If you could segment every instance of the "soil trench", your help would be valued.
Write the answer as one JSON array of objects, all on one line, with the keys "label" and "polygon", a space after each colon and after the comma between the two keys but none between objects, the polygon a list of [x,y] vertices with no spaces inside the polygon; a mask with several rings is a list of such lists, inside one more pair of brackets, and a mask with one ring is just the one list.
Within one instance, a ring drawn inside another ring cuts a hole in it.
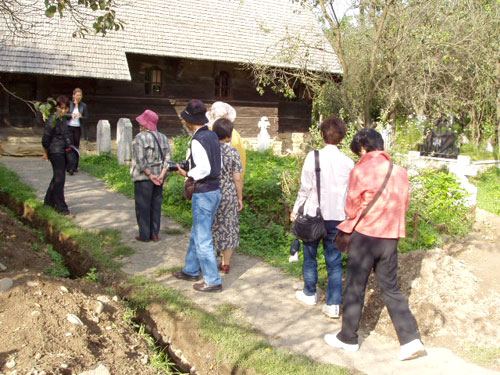
[{"label": "soil trench", "polygon": [[[0,205],[0,262],[6,269],[0,273],[0,278],[13,280],[13,287],[5,292],[0,292],[0,337],[11,337],[15,331],[14,339],[0,342],[0,374],[11,373],[7,363],[15,363],[14,369],[23,374],[38,374],[44,371],[48,374],[71,375],[102,363],[114,374],[157,374],[156,370],[149,366],[150,358],[155,355],[142,337],[138,334],[140,326],[154,339],[157,352],[167,353],[173,371],[195,374],[236,374],[215,360],[214,349],[194,334],[196,327],[185,319],[165,310],[163,306],[154,304],[145,309],[138,309],[132,317],[121,299],[127,300],[134,292],[133,288],[123,288],[128,276],[119,272],[94,272],[93,268],[100,267],[85,253],[81,252],[74,241],[53,231],[53,227],[36,216],[31,208],[20,204],[5,194],[0,194],[0,202],[23,216],[18,219],[29,226],[24,226]],[[64,264],[70,272],[66,278],[47,275],[58,274],[50,257],[48,243],[64,258]],[[192,346],[192,342],[198,342],[201,348],[196,348],[198,361],[191,365],[181,348]],[[84,280],[89,273],[99,277],[99,284]],[[72,326],[68,323],[70,313],[81,321]],[[39,235],[30,228],[35,228],[43,233],[47,243],[42,243]],[[124,322],[124,316],[128,315],[129,323]],[[110,289],[116,292],[110,295]]]}]

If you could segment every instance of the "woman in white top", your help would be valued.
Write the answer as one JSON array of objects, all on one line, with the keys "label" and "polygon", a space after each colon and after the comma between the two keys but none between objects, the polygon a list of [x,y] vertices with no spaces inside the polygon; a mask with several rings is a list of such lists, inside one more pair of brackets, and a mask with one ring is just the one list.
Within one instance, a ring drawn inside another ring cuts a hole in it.
[{"label": "woman in white top", "polygon": [[[78,150],[80,146],[80,140],[82,132],[85,140],[89,139],[85,121],[88,117],[88,113],[86,103],[82,102],[83,92],[80,88],[75,88],[73,92],[73,98],[67,115],[68,119],[68,128],[70,132],[72,140],[72,143]],[[68,154],[67,172],[71,175],[78,170],[78,164],[79,156],[77,152],[73,151]]]},{"label": "woman in white top", "polygon": [[[341,152],[337,147],[344,137],[347,131],[346,125],[340,118],[330,117],[323,121],[320,127],[325,147],[319,150],[320,172],[320,207],[325,223],[327,234],[323,239],[324,256],[328,274],[328,282],[326,300],[326,304],[322,307],[322,311],[331,318],[340,318],[340,306],[342,299],[342,274],[341,253],[334,245],[333,238],[337,232],[336,226],[346,219],[344,208],[350,172],[354,165],[353,161]],[[295,221],[299,208],[305,203],[303,212],[315,217],[318,204],[316,182],[314,150],[307,154],[304,164],[301,179],[301,186],[291,216],[291,221]],[[321,239],[313,242],[304,242],[304,262],[303,267],[304,289],[296,292],[296,298],[303,303],[314,306],[317,302],[316,284],[318,279],[317,264],[317,249]]]}]

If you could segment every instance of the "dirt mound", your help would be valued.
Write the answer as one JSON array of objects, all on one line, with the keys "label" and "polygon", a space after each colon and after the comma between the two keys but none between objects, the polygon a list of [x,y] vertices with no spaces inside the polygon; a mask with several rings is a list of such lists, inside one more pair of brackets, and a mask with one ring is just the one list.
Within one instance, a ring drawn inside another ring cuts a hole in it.
[{"label": "dirt mound", "polygon": [[45,247],[36,234],[13,219],[4,211],[0,209],[0,261],[7,269],[0,273],[0,279],[11,279],[14,285],[6,291],[0,291],[0,373],[76,375],[94,368],[99,365],[107,368],[111,374],[157,374],[149,363],[150,351],[146,342],[134,330],[126,319],[127,311],[119,300],[99,288],[97,284],[87,281],[45,276],[42,271],[55,267]]},{"label": "dirt mound", "polygon": [[[474,232],[458,243],[453,243],[442,249],[436,249],[428,251],[420,251],[399,255],[399,277],[401,289],[408,298],[419,327],[424,342],[429,345],[443,346],[459,352],[468,346],[476,346],[489,348],[497,347],[500,340],[500,277],[498,271],[500,267],[500,249],[498,245],[500,238],[498,231],[491,228],[500,228],[499,218],[479,209]],[[368,285],[366,303],[361,327],[366,334],[373,331],[379,334],[395,338],[395,332],[375,279],[372,274]],[[500,368],[498,360],[496,369]]]}]

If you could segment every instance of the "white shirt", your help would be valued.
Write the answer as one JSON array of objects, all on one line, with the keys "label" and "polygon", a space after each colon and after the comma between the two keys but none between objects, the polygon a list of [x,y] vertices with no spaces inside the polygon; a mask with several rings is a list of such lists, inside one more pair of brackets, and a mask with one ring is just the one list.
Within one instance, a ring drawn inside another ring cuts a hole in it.
[{"label": "white shirt", "polygon": [[[346,216],[344,210],[350,173],[354,166],[354,162],[340,151],[335,145],[326,145],[323,149],[319,150],[321,197],[321,212],[325,220],[345,220]],[[301,185],[293,210],[294,214],[298,212],[300,206],[305,202],[304,212],[312,216],[316,214],[318,203],[316,185],[315,164],[314,151],[310,151],[306,157],[302,171],[301,180]]]},{"label": "white shirt", "polygon": [[[69,126],[76,127],[80,127],[80,118],[78,117],[74,117],[76,118],[72,118],[68,124]],[[79,111],[77,106],[75,106],[73,111],[72,114],[79,114]]]},{"label": "white shirt", "polygon": [[211,170],[211,167],[208,156],[205,150],[199,141],[193,139],[191,142],[191,146],[188,150],[187,160],[190,160],[189,155],[190,148],[191,150],[195,167],[189,170],[187,174],[188,176],[193,178],[196,181],[200,180],[209,175]]}]

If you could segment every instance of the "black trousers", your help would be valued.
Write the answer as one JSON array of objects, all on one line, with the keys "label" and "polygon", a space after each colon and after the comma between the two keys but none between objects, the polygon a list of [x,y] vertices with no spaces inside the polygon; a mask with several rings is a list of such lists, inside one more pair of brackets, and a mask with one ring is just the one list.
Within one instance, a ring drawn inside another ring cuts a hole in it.
[{"label": "black trousers", "polygon": [[154,185],[149,179],[144,181],[136,181],[134,194],[135,200],[135,208],[140,237],[145,240],[149,240],[155,236],[159,236],[161,213],[161,207],[163,196],[163,186]]},{"label": "black trousers", "polygon": [[[70,134],[72,143],[75,147],[79,149],[80,147],[81,131],[81,127],[68,126],[68,127]],[[78,169],[78,165],[79,159],[78,154],[74,151],[70,151],[72,152],[69,152],[67,156],[68,156],[67,170],[70,171],[75,171]]]},{"label": "black trousers", "polygon": [[382,291],[383,298],[396,331],[400,344],[403,345],[415,339],[420,339],[415,320],[409,308],[408,302],[399,289],[397,278],[398,259],[397,246],[398,240],[378,238],[367,236],[354,231],[349,244],[349,251],[343,311],[342,328],[336,338],[347,344],[358,344],[358,333],[364,301],[367,282],[372,269],[374,269],[376,279]]},{"label": "black trousers", "polygon": [[52,166],[53,172],[53,177],[50,183],[45,196],[44,200],[44,204],[53,207],[57,211],[62,214],[69,214],[69,210],[67,205],[65,201],[64,193],[64,189],[66,173],[66,161],[65,154],[53,154],[48,155],[50,161]]}]

